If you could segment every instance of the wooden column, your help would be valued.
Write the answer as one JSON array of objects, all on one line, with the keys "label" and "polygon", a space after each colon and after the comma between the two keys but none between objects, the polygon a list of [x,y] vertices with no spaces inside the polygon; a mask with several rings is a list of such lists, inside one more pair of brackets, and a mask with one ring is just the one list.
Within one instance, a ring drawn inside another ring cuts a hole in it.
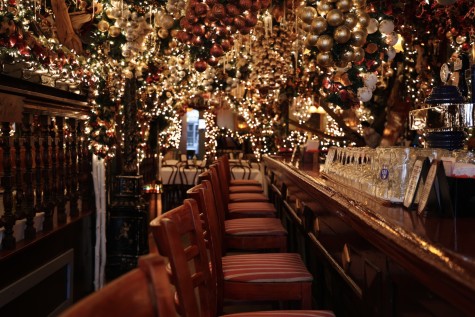
[{"label": "wooden column", "polygon": [[2,240],[2,247],[5,249],[14,249],[16,244],[15,238],[13,235],[13,227],[15,224],[15,216],[12,209],[13,205],[12,184],[12,166],[11,157],[10,134],[11,129],[9,122],[2,122],[1,130],[2,132],[2,144],[1,144],[3,151],[3,174],[2,182],[4,190],[3,197],[4,212],[3,219],[5,231],[4,232],[4,236]]},{"label": "wooden column", "polygon": [[[57,134],[56,132],[57,128],[56,123],[56,119],[51,118],[49,126],[49,134],[51,141],[51,146],[50,144],[51,152],[51,190],[50,189],[51,195],[51,200],[52,208],[56,208],[57,204],[58,179],[57,162],[58,158],[57,157]],[[57,214],[57,219],[59,218]]]}]

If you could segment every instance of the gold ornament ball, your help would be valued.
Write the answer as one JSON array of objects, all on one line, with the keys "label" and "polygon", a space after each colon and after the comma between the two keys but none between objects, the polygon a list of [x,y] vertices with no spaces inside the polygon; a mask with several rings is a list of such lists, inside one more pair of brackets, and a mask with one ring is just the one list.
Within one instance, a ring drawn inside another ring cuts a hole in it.
[{"label": "gold ornament ball", "polygon": [[109,35],[112,37],[116,37],[120,35],[121,34],[121,30],[120,28],[115,26],[111,26],[109,29]]},{"label": "gold ornament ball", "polygon": [[358,22],[362,28],[366,28],[369,24],[371,18],[370,18],[369,14],[363,11],[358,13]]},{"label": "gold ornament ball", "polygon": [[365,6],[366,6],[366,0],[353,0],[353,3],[356,8],[361,8]]},{"label": "gold ornament ball", "polygon": [[367,34],[366,32],[360,29],[356,30],[354,30],[351,35],[351,44],[356,47],[361,47],[365,44],[366,40]]},{"label": "gold ornament ball", "polygon": [[364,59],[365,55],[365,52],[363,48],[361,47],[357,47],[355,48],[354,49],[354,62],[360,62]]},{"label": "gold ornament ball", "polygon": [[99,31],[103,33],[108,31],[110,26],[108,22],[104,20],[101,20],[98,24],[97,26]]},{"label": "gold ornament ball", "polygon": [[309,48],[315,46],[319,37],[318,35],[312,34],[308,34],[305,43],[306,47]]},{"label": "gold ornament ball", "polygon": [[342,12],[341,11],[337,9],[333,9],[327,13],[326,19],[328,24],[331,26],[335,27],[340,25],[343,24],[344,20],[344,16]]},{"label": "gold ornament ball", "polygon": [[331,36],[327,35],[321,35],[318,39],[316,45],[319,51],[322,52],[328,52],[332,49],[333,45],[333,39]]},{"label": "gold ornament ball", "polygon": [[350,30],[354,28],[358,22],[358,18],[356,14],[351,12],[345,15],[345,19],[344,23]]},{"label": "gold ornament ball", "polygon": [[340,54],[339,59],[341,61],[347,63],[354,61],[354,57],[355,55],[353,49],[350,47],[349,47],[346,49]]},{"label": "gold ornament ball", "polygon": [[312,21],[315,16],[316,16],[317,12],[315,8],[308,6],[300,9],[299,16],[302,21],[307,24],[311,24]]},{"label": "gold ornament ball", "polygon": [[335,41],[336,42],[340,44],[346,43],[352,37],[352,33],[348,27],[344,25],[341,25],[337,27],[334,32],[333,37]]},{"label": "gold ornament ball", "polygon": [[336,3],[336,8],[343,12],[347,12],[351,9],[352,5],[353,5],[351,0],[341,0]]},{"label": "gold ornament ball", "polygon": [[163,39],[167,38],[169,35],[169,31],[167,29],[163,28],[159,29],[157,33],[160,38]]},{"label": "gold ornament ball", "polygon": [[329,67],[333,65],[334,63],[332,56],[330,52],[322,52],[318,54],[317,57],[316,61],[319,66],[324,67]]},{"label": "gold ornament ball", "polygon": [[163,28],[168,30],[172,28],[173,27],[175,22],[173,17],[170,15],[167,14],[163,16],[160,23]]},{"label": "gold ornament ball", "polygon": [[331,4],[325,1],[320,1],[318,5],[317,6],[317,10],[320,15],[325,15],[334,7]]},{"label": "gold ornament ball", "polygon": [[315,18],[314,18],[311,24],[311,28],[310,31],[315,34],[321,34],[327,30],[327,23],[326,19],[320,16]]}]

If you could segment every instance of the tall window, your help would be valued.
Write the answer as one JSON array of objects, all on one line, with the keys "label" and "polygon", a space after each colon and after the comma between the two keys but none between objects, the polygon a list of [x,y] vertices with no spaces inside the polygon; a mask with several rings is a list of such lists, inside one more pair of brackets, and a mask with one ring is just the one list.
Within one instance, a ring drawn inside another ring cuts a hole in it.
[{"label": "tall window", "polygon": [[196,153],[198,153],[199,139],[199,132],[198,128],[199,116],[199,112],[196,110],[192,110],[188,112],[187,113],[187,151],[191,151],[192,150]]}]

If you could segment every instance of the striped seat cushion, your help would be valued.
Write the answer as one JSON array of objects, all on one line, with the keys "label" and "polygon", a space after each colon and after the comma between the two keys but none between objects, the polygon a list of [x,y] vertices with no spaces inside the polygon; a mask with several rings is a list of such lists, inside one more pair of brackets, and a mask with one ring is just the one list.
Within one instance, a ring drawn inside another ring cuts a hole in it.
[{"label": "striped seat cushion", "polygon": [[287,233],[280,220],[275,218],[243,218],[239,219],[233,219],[225,221],[225,233],[228,235],[235,235],[237,236],[242,235],[286,235]]},{"label": "striped seat cushion", "polygon": [[222,317],[265,317],[269,316],[274,317],[335,317],[335,315],[332,311],[322,310],[290,310],[292,311],[286,310],[279,310],[275,311],[271,311],[249,312],[239,313],[223,315]]},{"label": "striped seat cushion", "polygon": [[257,186],[261,186],[261,183],[257,180],[235,179],[237,180],[230,180],[230,186],[241,186],[246,185]]},{"label": "striped seat cushion", "polygon": [[229,196],[229,202],[266,202],[269,200],[267,196],[265,194],[261,193],[230,193]]},{"label": "striped seat cushion", "polygon": [[228,211],[230,218],[256,217],[275,217],[276,213],[276,209],[272,203],[264,202],[241,202],[237,203],[228,203]]},{"label": "striped seat cushion", "polygon": [[301,282],[312,281],[313,278],[306,268],[300,256],[296,253],[263,253],[259,254],[244,254],[224,256],[222,260],[224,280],[232,282],[274,283],[279,282]]},{"label": "striped seat cushion", "polygon": [[261,193],[263,192],[263,188],[259,186],[230,186],[229,188],[229,192],[232,193]]}]

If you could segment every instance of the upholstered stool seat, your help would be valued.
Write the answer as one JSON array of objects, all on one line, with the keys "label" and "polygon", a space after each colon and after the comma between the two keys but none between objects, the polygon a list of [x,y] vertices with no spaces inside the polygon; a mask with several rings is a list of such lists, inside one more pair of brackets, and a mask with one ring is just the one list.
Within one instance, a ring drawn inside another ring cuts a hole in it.
[{"label": "upholstered stool seat", "polygon": [[228,219],[245,218],[258,217],[256,218],[267,217],[276,217],[276,210],[275,206],[271,203],[265,202],[241,202],[237,203],[230,203],[227,205],[228,209]]},{"label": "upholstered stool seat", "polygon": [[260,186],[256,186],[244,185],[242,186],[230,186],[229,189],[230,194],[235,193],[263,193],[264,189]]},{"label": "upholstered stool seat", "polygon": [[234,180],[230,180],[229,185],[232,186],[261,186],[261,183],[257,180],[251,179],[253,180],[240,179],[236,179]]},{"label": "upholstered stool seat", "polygon": [[279,235],[286,235],[287,233],[280,220],[275,218],[242,218],[236,219],[225,220],[225,234],[228,235],[272,235],[272,236]]},{"label": "upholstered stool seat", "polygon": [[295,253],[269,253],[265,254],[245,254],[222,256],[222,264],[224,280],[228,282],[259,283],[272,283],[295,282],[312,282],[313,276],[309,273],[299,255]]},{"label": "upholstered stool seat", "polygon": [[332,311],[327,311],[321,310],[323,311],[309,310],[283,310],[279,311],[271,311],[249,312],[231,314],[227,314],[223,316],[230,317],[288,317],[336,317]]},{"label": "upholstered stool seat", "polygon": [[269,201],[268,197],[264,194],[263,193],[251,192],[245,192],[247,193],[241,192],[237,192],[239,193],[230,193],[229,196],[229,201],[230,203],[237,202],[267,202]]}]

